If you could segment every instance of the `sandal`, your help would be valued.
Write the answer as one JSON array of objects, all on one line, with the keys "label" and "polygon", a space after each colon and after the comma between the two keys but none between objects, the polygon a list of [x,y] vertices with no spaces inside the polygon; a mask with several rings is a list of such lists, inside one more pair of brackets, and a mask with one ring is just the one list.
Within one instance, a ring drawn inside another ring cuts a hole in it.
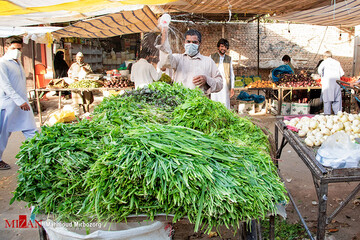
[{"label": "sandal", "polygon": [[7,170],[11,168],[9,164],[5,163],[4,161],[0,161],[0,170]]}]

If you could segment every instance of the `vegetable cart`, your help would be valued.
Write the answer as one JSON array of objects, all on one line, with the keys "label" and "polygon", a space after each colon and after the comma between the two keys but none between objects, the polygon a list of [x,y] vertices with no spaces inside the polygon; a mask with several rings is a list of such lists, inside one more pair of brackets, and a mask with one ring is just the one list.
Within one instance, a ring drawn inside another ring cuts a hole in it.
[{"label": "vegetable cart", "polygon": [[356,86],[351,87],[350,84],[350,83],[344,81],[338,80],[337,81],[337,82],[344,90],[347,93],[352,97],[355,99],[357,107],[358,112],[360,112],[360,87]]},{"label": "vegetable cart", "polygon": [[249,222],[279,212],[279,204],[287,201],[286,190],[272,161],[271,148],[268,137],[261,128],[247,118],[242,118],[227,109],[220,103],[208,99],[201,91],[189,89],[177,84],[154,83],[147,88],[130,91],[118,96],[104,99],[93,112],[91,121],[86,119],[73,124],[58,124],[43,127],[41,133],[25,143],[20,150],[18,163],[19,167],[18,184],[11,202],[24,201],[38,208],[35,213],[50,214],[62,222],[84,221],[109,222],[123,222],[130,215],[145,214],[151,218],[161,213],[174,214],[174,222],[187,217],[194,225],[194,233],[202,227],[208,235],[212,230],[223,225],[237,229],[244,221]]},{"label": "vegetable cart", "polygon": [[[239,240],[262,240],[260,223],[259,225],[255,219],[251,223],[251,229],[245,222],[241,224],[237,235]],[[165,229],[169,228],[171,237],[175,234],[174,230],[171,226],[174,215],[159,214],[154,217],[154,224],[156,221],[162,223],[166,226]],[[148,215],[132,215],[127,217],[126,223],[140,223],[149,221]],[[39,239],[44,240],[48,239],[48,235],[44,227],[40,226],[38,229],[39,233]],[[183,223],[188,225],[189,221],[186,217],[177,222],[181,224]],[[269,231],[274,233],[274,225],[269,225]],[[117,230],[118,234],[121,231]],[[270,238],[274,240],[274,237]],[[118,235],[122,236],[122,234]]]},{"label": "vegetable cart", "polygon": [[[316,154],[313,149],[306,146],[297,134],[287,128],[281,117],[275,124],[275,143],[277,151],[276,157],[280,158],[283,149],[288,142],[311,172],[319,203],[318,212],[318,217],[316,239],[321,240],[325,238],[325,228],[350,201],[360,190],[360,168],[351,168],[335,169],[322,166],[315,158]],[[328,185],[334,183],[339,183],[341,182],[359,182],[359,183],[336,209],[330,214],[327,213],[328,192]],[[302,222],[307,230],[308,230],[304,220],[299,212],[293,199],[290,197],[291,200]],[[282,135],[282,138],[280,142],[279,131]]]}]

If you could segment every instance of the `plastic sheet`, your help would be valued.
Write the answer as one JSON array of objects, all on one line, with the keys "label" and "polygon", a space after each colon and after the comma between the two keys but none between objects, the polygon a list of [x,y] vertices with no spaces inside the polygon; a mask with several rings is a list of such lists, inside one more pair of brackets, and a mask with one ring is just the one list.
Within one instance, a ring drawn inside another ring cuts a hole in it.
[{"label": "plastic sheet", "polygon": [[79,230],[75,231],[69,231],[65,224],[57,223],[51,220],[47,220],[41,223],[50,239],[51,240],[80,240],[84,239],[99,240],[153,240],[170,240],[171,231],[171,227],[166,226],[166,224],[158,221],[150,222],[133,222],[116,224],[118,230],[114,231],[97,230],[89,233],[91,234],[85,234],[85,228],[83,228],[81,234]]},{"label": "plastic sheet", "polygon": [[317,153],[316,158],[321,164],[328,167],[337,168],[355,168],[359,167],[360,159],[360,145],[355,143],[351,142],[350,137],[346,133],[342,132],[337,132],[326,139],[326,140],[319,149]]}]

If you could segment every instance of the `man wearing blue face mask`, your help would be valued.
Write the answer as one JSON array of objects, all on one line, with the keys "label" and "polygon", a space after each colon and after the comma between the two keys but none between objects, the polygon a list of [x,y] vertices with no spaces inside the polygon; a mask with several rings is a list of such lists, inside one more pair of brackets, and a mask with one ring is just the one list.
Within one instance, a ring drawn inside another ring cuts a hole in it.
[{"label": "man wearing blue face mask", "polygon": [[5,44],[5,54],[0,60],[0,170],[10,169],[10,166],[2,160],[3,153],[7,145],[8,139],[11,133],[17,131],[22,131],[26,138],[30,138],[34,136],[37,130],[33,113],[27,98],[26,83],[25,73],[20,61],[23,41],[21,37],[14,36],[6,39]]},{"label": "man wearing blue face mask", "polygon": [[206,95],[220,91],[223,87],[223,82],[222,77],[214,61],[209,57],[201,55],[199,51],[201,44],[201,35],[199,31],[191,29],[185,33],[185,41],[184,43],[185,53],[181,54],[172,54],[172,53],[168,39],[168,28],[162,28],[162,43],[156,47],[160,50],[160,59],[159,66],[163,68],[169,68],[174,70],[173,78],[174,82],[182,83],[184,86],[193,89],[197,87],[203,90]]}]

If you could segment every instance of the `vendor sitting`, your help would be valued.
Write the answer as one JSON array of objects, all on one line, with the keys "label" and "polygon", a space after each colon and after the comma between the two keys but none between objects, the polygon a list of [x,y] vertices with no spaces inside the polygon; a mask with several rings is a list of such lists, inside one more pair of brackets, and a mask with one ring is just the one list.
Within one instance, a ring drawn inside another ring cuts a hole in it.
[{"label": "vendor sitting", "polygon": [[[84,62],[84,57],[83,53],[79,52],[76,55],[76,62],[72,64],[69,70],[68,71],[68,76],[76,81],[81,80],[85,78],[87,74],[92,73],[92,69],[91,69],[90,65]],[[72,94],[73,103],[75,108],[75,110],[78,114],[80,112],[79,110],[80,104],[83,108],[84,113],[85,112],[89,112],[89,107],[91,103],[93,103],[94,99],[93,95],[91,91],[73,91]]]}]

